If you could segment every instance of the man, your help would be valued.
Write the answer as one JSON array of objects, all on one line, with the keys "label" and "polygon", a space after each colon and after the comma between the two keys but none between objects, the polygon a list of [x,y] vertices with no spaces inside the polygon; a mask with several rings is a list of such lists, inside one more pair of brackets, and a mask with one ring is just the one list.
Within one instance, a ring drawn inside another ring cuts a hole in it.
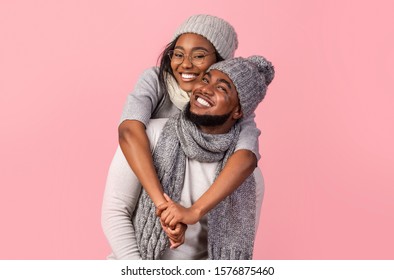
[{"label": "man", "polygon": [[[152,120],[147,127],[147,134],[151,143],[156,169],[164,190],[170,198],[168,205],[159,211],[163,224],[170,224],[176,221],[191,220],[185,235],[185,244],[174,250],[169,249],[166,231],[156,214],[155,206],[145,191],[140,194],[141,188],[119,149],[110,168],[116,169],[120,176],[129,176],[134,185],[128,186],[120,186],[115,182],[107,182],[103,205],[102,222],[104,231],[114,252],[115,258],[150,259],[252,259],[253,245],[258,222],[263,192],[263,182],[261,174],[258,169],[233,192],[217,205],[213,205],[210,211],[194,211],[193,206],[213,182],[235,148],[235,144],[240,130],[238,120],[253,113],[259,103],[264,98],[267,87],[274,77],[274,71],[270,62],[259,56],[254,56],[246,59],[240,58],[223,61],[212,66],[205,75],[200,85],[196,86],[190,98],[190,103],[184,111],[173,118]],[[185,208],[180,207],[172,201],[177,202]],[[188,212],[184,209],[192,209]]]}]

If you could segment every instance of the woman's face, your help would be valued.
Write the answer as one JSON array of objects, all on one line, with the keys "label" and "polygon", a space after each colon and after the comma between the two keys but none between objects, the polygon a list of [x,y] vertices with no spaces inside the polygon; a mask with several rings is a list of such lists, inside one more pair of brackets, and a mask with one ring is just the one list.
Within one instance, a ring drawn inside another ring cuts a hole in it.
[{"label": "woman's face", "polygon": [[[195,85],[200,82],[205,72],[212,64],[216,62],[216,57],[215,50],[212,44],[206,39],[203,36],[191,33],[185,33],[180,36],[177,41],[174,49],[174,53],[173,57],[177,56],[179,58],[182,54],[184,58],[183,62],[179,64],[179,60],[173,59],[171,61],[171,68],[175,78],[182,89],[187,92],[191,92]],[[201,64],[195,63],[191,63],[191,58],[194,57],[196,58],[201,57],[201,54],[206,56]]]}]

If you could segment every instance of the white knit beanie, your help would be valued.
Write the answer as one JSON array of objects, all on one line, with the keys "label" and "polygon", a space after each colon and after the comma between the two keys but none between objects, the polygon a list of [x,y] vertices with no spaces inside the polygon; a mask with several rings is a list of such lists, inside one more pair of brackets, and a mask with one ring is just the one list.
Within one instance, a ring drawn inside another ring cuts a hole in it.
[{"label": "white knit beanie", "polygon": [[219,62],[212,65],[208,70],[209,71],[215,69],[224,73],[231,79],[237,90],[243,116],[245,118],[252,114],[263,99],[266,93],[267,87],[271,82],[275,76],[275,72],[272,63],[261,56],[250,56],[252,57],[245,58],[239,57]]},{"label": "white knit beanie", "polygon": [[173,39],[175,39],[179,36],[185,33],[194,33],[202,36],[212,43],[212,44],[223,59],[228,59],[234,57],[234,53],[238,46],[238,42],[237,35],[233,27],[229,23],[222,19],[214,16],[200,14],[202,15],[194,15],[188,18],[176,31]]}]

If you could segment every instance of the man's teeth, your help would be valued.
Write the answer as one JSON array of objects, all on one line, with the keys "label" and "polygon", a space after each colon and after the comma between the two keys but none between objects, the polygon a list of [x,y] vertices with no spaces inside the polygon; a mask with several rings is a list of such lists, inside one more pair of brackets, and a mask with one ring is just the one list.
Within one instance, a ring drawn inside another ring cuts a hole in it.
[{"label": "man's teeth", "polygon": [[187,79],[192,79],[196,77],[196,75],[194,74],[189,74],[183,73],[181,74],[182,78]]},{"label": "man's teeth", "polygon": [[211,105],[205,100],[199,97],[197,98],[197,102],[204,106],[211,107]]}]

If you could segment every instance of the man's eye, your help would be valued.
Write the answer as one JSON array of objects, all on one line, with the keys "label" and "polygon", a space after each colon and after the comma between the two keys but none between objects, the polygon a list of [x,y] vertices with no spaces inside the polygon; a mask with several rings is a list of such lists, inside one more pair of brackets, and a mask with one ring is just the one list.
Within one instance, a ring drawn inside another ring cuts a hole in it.
[{"label": "man's eye", "polygon": [[208,79],[204,77],[203,76],[202,81],[203,83],[208,84]]},{"label": "man's eye", "polygon": [[224,87],[219,85],[217,88],[221,91],[227,93],[227,89]]}]

